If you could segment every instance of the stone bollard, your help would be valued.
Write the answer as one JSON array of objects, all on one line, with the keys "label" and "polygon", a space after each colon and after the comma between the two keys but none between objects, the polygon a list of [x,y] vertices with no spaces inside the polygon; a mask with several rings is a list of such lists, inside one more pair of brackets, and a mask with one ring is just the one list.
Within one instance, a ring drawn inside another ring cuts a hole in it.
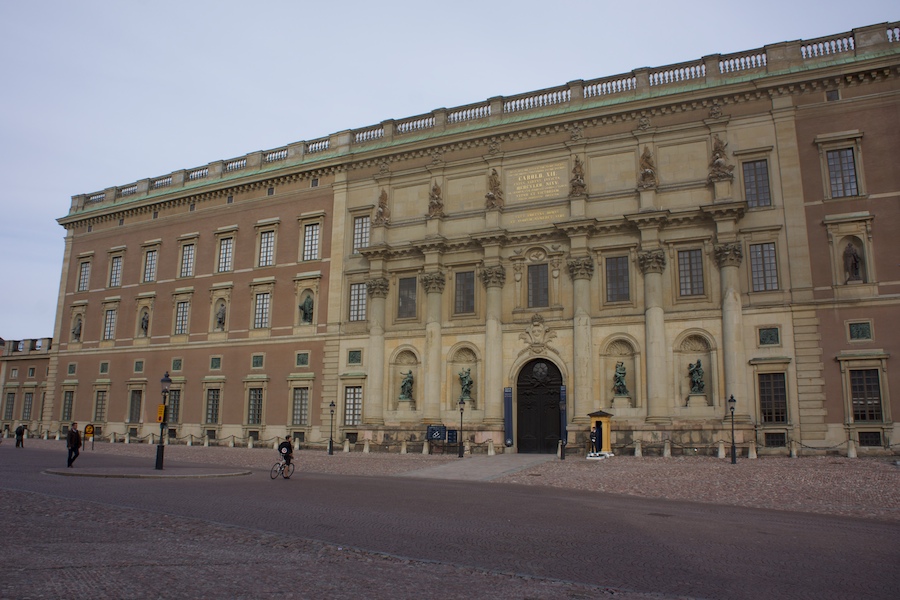
[{"label": "stone bollard", "polygon": [[277,436],[272,443],[272,448],[273,450],[277,450],[279,444]]},{"label": "stone bollard", "polygon": [[671,441],[667,438],[664,442],[663,457],[667,458],[671,457]]},{"label": "stone bollard", "polygon": [[60,439],[60,433],[58,430],[55,436],[55,440],[59,441]]},{"label": "stone bollard", "polygon": [[44,431],[42,438],[45,440],[49,439],[48,438],[48,432],[46,431]]},{"label": "stone bollard", "polygon": [[234,436],[231,436],[229,443],[229,447],[233,448],[234,446],[235,448],[235,440]]},{"label": "stone bollard", "polygon": [[488,442],[488,448],[487,452],[488,456],[495,456],[496,453],[494,445],[493,439],[489,439]]},{"label": "stone bollard", "polygon": [[847,454],[847,458],[857,458],[857,451],[855,441],[851,438],[848,439]]},{"label": "stone bollard", "polygon": [[430,444],[428,440],[426,439],[423,443],[422,455],[426,455],[430,454]]},{"label": "stone bollard", "polygon": [[192,445],[192,434],[189,434],[187,440],[186,445],[189,447],[193,446]]},{"label": "stone bollard", "polygon": [[251,436],[248,440],[247,446],[250,450],[251,449],[254,447],[254,442],[252,437]]},{"label": "stone bollard", "polygon": [[635,447],[634,454],[635,457],[642,457],[642,445],[641,440],[635,440],[634,443]]},{"label": "stone bollard", "polygon": [[790,451],[790,458],[798,458],[798,453],[796,443],[794,440],[791,440]]},{"label": "stone bollard", "polygon": [[471,446],[469,440],[466,440],[463,445],[464,453],[465,454],[467,454],[472,455],[472,451]]},{"label": "stone bollard", "polygon": [[748,447],[748,458],[751,459],[756,459],[758,458],[757,453],[756,443],[751,441]]},{"label": "stone bollard", "polygon": [[350,452],[350,444],[349,439],[345,439],[343,442],[343,452],[348,453]]},{"label": "stone bollard", "polygon": [[209,441],[210,441],[208,436],[205,436],[204,439],[204,447],[209,447]]},{"label": "stone bollard", "polygon": [[403,454],[407,454],[408,452],[407,446],[407,442],[408,441],[404,440],[401,443],[401,448],[400,453]]},{"label": "stone bollard", "polygon": [[370,440],[365,438],[364,443],[363,453],[366,454],[370,453]]},{"label": "stone bollard", "polygon": [[124,444],[130,444],[130,433],[126,433],[125,436],[124,440]]},{"label": "stone bollard", "polygon": [[116,442],[116,435],[115,433],[111,433],[110,436],[110,443],[115,444]]},{"label": "stone bollard", "polygon": [[718,444],[718,458],[722,459],[726,458],[725,448],[725,444],[723,440],[720,440]]}]

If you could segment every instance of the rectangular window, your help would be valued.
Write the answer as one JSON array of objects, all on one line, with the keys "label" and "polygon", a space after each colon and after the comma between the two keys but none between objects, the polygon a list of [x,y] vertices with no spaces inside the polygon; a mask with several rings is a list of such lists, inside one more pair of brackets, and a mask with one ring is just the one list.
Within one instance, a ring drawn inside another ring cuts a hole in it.
[{"label": "rectangular window", "polygon": [[362,365],[362,350],[348,350],[347,361],[349,365]]},{"label": "rectangular window", "polygon": [[370,224],[370,216],[362,216],[354,218],[353,243],[353,253],[358,253],[360,249],[369,246]]},{"label": "rectangular window", "polygon": [[849,339],[852,341],[857,341],[872,340],[872,335],[871,322],[865,321],[867,322],[859,322],[849,323],[848,327],[849,331]]},{"label": "rectangular window", "polygon": [[187,301],[181,301],[176,304],[176,314],[174,335],[184,335],[188,333],[190,303]]},{"label": "rectangular window", "polygon": [[141,390],[132,390],[129,407],[129,423],[140,423],[142,420],[142,394]]},{"label": "rectangular window", "polygon": [[195,248],[194,244],[184,244],[182,248],[181,264],[179,274],[180,277],[192,277],[194,270],[194,260]]},{"label": "rectangular window", "polygon": [[398,288],[398,318],[412,318],[416,317],[416,304],[417,282],[415,277],[403,278],[399,279]]},{"label": "rectangular window", "polygon": [[879,432],[863,432],[858,432],[859,445],[862,447],[877,447],[882,446],[881,433]]},{"label": "rectangular window", "polygon": [[547,264],[528,265],[528,308],[549,306],[549,270]]},{"label": "rectangular window", "polygon": [[99,366],[99,370],[100,374],[105,374],[109,373],[109,363],[105,361],[102,361]]},{"label": "rectangular window", "polygon": [[765,433],[764,439],[765,447],[769,448],[776,447],[785,447],[787,443],[786,437],[786,433]]},{"label": "rectangular window", "polygon": [[107,395],[107,392],[104,390],[98,390],[96,393],[94,413],[94,422],[106,422]]},{"label": "rectangular window", "polygon": [[112,340],[115,336],[115,329],[117,313],[115,309],[108,309],[105,313],[103,339],[106,340]]},{"label": "rectangular window", "polygon": [[4,408],[4,420],[12,420],[14,415],[15,393],[9,392],[6,396],[6,400]]},{"label": "rectangular window", "polygon": [[619,256],[617,257],[609,257],[605,259],[606,269],[606,303],[623,302],[627,302],[630,298],[629,283],[628,256]]},{"label": "rectangular window", "polygon": [[169,423],[178,423],[180,412],[180,402],[181,390],[173,389],[169,391],[168,398],[168,402],[166,420]]},{"label": "rectangular window", "polygon": [[219,240],[219,249],[218,272],[224,272],[231,271],[233,267],[232,255],[234,238],[229,237],[227,238],[223,238]]},{"label": "rectangular window", "polygon": [[219,420],[220,396],[220,389],[208,389],[207,392],[206,419],[206,424],[217,424]]},{"label": "rectangular window", "polygon": [[142,373],[144,369],[144,361],[142,360],[138,360],[134,362],[134,372],[137,373]]},{"label": "rectangular window", "polygon": [[91,264],[89,261],[80,263],[79,277],[77,287],[77,291],[87,291],[89,288],[89,283]]},{"label": "rectangular window", "polygon": [[148,250],[145,255],[143,282],[152,282],[156,280],[157,264],[157,260],[158,250]]},{"label": "rectangular window", "polygon": [[61,414],[61,421],[71,421],[72,417],[73,410],[74,396],[74,391],[69,390],[64,392],[64,396],[62,409]]},{"label": "rectangular window", "polygon": [[260,354],[254,354],[251,358],[251,364],[252,368],[263,368],[264,364],[264,355]]},{"label": "rectangular window", "polygon": [[259,250],[258,267],[272,266],[274,262],[275,231],[270,230],[260,232],[259,244],[260,242]]},{"label": "rectangular window", "polygon": [[314,223],[312,224],[307,224],[304,229],[304,242],[302,260],[306,261],[317,260],[319,257],[319,235],[320,227],[318,223]]},{"label": "rectangular window", "polygon": [[263,388],[249,388],[248,418],[247,423],[251,425],[261,424],[263,397]]},{"label": "rectangular window", "polygon": [[296,354],[296,366],[301,367],[309,366],[309,352],[301,352]]},{"label": "rectangular window", "polygon": [[[77,363],[69,363],[67,366],[67,373],[70,375],[74,375],[76,372],[77,367]],[[13,377],[15,377],[15,369],[13,369]]]},{"label": "rectangular window", "polygon": [[761,419],[763,423],[787,423],[787,403],[785,377],[785,373],[763,373],[758,375]]},{"label": "rectangular window", "polygon": [[110,272],[109,283],[109,287],[117,287],[121,286],[122,266],[123,257],[120,254],[111,258]]},{"label": "rectangular window", "polygon": [[350,294],[349,321],[366,321],[366,285],[362,283],[357,283],[350,286]]},{"label": "rectangular window", "polygon": [[254,329],[269,328],[270,294],[267,292],[256,294],[254,316]]},{"label": "rectangular window", "polygon": [[33,367],[29,367],[27,372],[27,376],[30,378],[36,377],[35,376],[35,368]]},{"label": "rectangular window", "polygon": [[678,255],[680,294],[682,296],[687,296],[704,295],[703,269],[702,264],[702,251],[698,249],[694,250],[679,251]]},{"label": "rectangular window", "polygon": [[18,370],[17,368],[13,368],[10,370],[10,374],[11,378],[15,379],[18,378]]},{"label": "rectangular window", "polygon": [[31,420],[31,416],[33,404],[33,392],[26,392],[24,395],[23,409],[22,414],[22,419],[26,421]]},{"label": "rectangular window", "polygon": [[882,407],[879,374],[877,369],[864,369],[862,370],[850,370],[850,376],[851,396],[854,421],[882,421]]},{"label": "rectangular window", "polygon": [[455,292],[454,311],[456,314],[475,313],[475,271],[457,272],[455,278]]},{"label": "rectangular window", "polygon": [[309,388],[293,388],[292,425],[309,425]]},{"label": "rectangular window", "polygon": [[754,208],[771,206],[771,200],[767,159],[751,161],[742,163],[743,171],[745,200],[747,201],[749,207]]},{"label": "rectangular window", "polygon": [[344,425],[358,425],[361,423],[362,401],[362,386],[349,386],[345,388],[345,396]]},{"label": "rectangular window", "polygon": [[222,361],[221,357],[217,357],[215,356],[210,358],[210,369],[213,370],[217,370],[221,369],[221,365]]},{"label": "rectangular window", "polygon": [[854,196],[858,196],[858,190],[856,168],[854,157],[854,152],[852,148],[843,148],[845,149],[831,150],[826,152],[827,161],[832,198]]},{"label": "rectangular window", "polygon": [[750,259],[752,286],[753,291],[770,291],[778,289],[778,282],[775,249],[775,243],[766,243],[762,244],[750,244]]}]

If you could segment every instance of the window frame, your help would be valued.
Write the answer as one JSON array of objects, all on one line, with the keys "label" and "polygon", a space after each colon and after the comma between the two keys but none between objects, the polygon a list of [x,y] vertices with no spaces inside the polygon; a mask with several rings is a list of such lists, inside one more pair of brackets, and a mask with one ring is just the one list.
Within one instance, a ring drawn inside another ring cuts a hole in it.
[{"label": "window frame", "polygon": [[[823,194],[824,200],[842,200],[863,198],[867,196],[863,159],[862,144],[863,132],[856,130],[838,132],[818,135],[814,141],[819,150]],[[843,193],[837,196],[832,185],[834,180],[830,158],[830,153],[848,149],[852,154],[852,163],[856,189],[856,194]]]},{"label": "window frame", "polygon": [[108,288],[117,288],[122,287],[124,264],[124,251],[117,251],[109,255]]},{"label": "window frame", "polygon": [[276,265],[278,219],[269,219],[256,223],[256,267],[261,268],[272,267]]},{"label": "window frame", "polygon": [[[603,291],[604,305],[620,305],[631,304],[633,301],[633,296],[631,292],[631,288],[633,277],[631,276],[632,258],[630,254],[618,253],[611,253],[602,257],[603,271],[602,275],[603,279]],[[610,261],[624,261],[624,274],[625,280],[624,284],[625,298],[618,297],[614,298],[610,298]]]},{"label": "window frame", "polygon": [[356,323],[367,321],[367,285],[363,282],[353,282],[349,284],[348,313],[348,321]]},{"label": "window frame", "polygon": [[363,390],[363,385],[344,385],[342,418],[344,426],[353,427],[358,426],[362,424]]},{"label": "window frame", "polygon": [[[453,310],[453,315],[473,315],[477,313],[477,294],[476,271],[473,267],[472,269],[461,269],[454,271],[454,287]],[[471,281],[463,281],[461,286],[460,277],[464,276]]]},{"label": "window frame", "polygon": [[[535,309],[548,308],[551,306],[550,289],[550,262],[542,261],[531,263],[526,265],[526,307],[530,309]],[[539,305],[540,301],[546,302]],[[540,298],[535,297],[540,294]]]},{"label": "window frame", "polygon": [[396,299],[397,299],[396,316],[397,320],[401,320],[408,321],[417,319],[418,315],[418,276],[397,276],[395,289],[397,290]]},{"label": "window frame", "polygon": [[360,254],[361,249],[369,246],[371,241],[371,217],[367,215],[354,216],[352,224],[353,228],[351,239],[351,254]]},{"label": "window frame", "polygon": [[78,279],[76,283],[76,292],[84,292],[90,290],[90,279],[91,265],[92,261],[89,259],[81,259],[79,262],[79,270]]},{"label": "window frame", "polygon": [[159,254],[160,247],[158,242],[151,245],[145,246],[143,250],[142,265],[143,263],[141,283],[152,283],[157,281],[158,276]]},{"label": "window frame", "polygon": [[[775,241],[765,241],[757,243],[748,243],[748,248],[750,271],[750,292],[769,292],[781,290],[778,272],[778,262],[777,245]],[[770,249],[772,256],[767,256],[765,252]],[[755,254],[755,249],[759,249],[760,255]],[[757,288],[758,284],[762,284],[762,288]]]},{"label": "window frame", "polygon": [[194,277],[196,269],[196,264],[197,236],[180,239],[178,278],[189,278]]},{"label": "window frame", "polygon": [[309,416],[310,414],[310,399],[311,395],[309,386],[296,386],[291,388],[291,425],[295,427],[300,426],[309,426],[310,422]]},{"label": "window frame", "polygon": [[[743,197],[749,209],[765,209],[772,208],[774,204],[772,184],[768,157],[749,157],[741,161],[741,168],[740,172],[742,180]],[[752,173],[752,178],[748,176],[748,167],[761,164],[764,166],[764,182],[762,176],[757,172]],[[766,203],[759,202],[763,186],[766,197]],[[762,180],[765,186],[759,185]]]},{"label": "window frame", "polygon": [[[698,246],[687,246],[676,250],[676,270],[678,298],[685,300],[692,300],[705,299],[708,294],[706,279],[705,248]],[[697,282],[694,277],[699,268],[699,291],[697,291]],[[682,256],[690,257],[688,261],[682,261]],[[685,294],[685,283],[690,288]],[[693,257],[698,258],[695,265]],[[688,268],[685,273],[685,262]]]}]

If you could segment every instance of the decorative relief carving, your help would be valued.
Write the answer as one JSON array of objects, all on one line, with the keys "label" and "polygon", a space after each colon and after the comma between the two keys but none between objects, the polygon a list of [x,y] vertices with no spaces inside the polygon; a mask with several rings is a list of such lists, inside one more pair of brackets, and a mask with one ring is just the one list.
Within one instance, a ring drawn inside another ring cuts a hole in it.
[{"label": "decorative relief carving", "polygon": [[710,170],[708,178],[708,182],[725,181],[732,181],[734,177],[733,172],[734,166],[728,163],[726,149],[727,144],[721,141],[718,135],[714,135],[713,148],[710,164],[709,166]]},{"label": "decorative relief carving", "polygon": [[634,355],[634,350],[630,343],[623,340],[616,340],[609,345],[606,353],[611,356],[618,356],[622,357]]},{"label": "decorative relief carving", "polygon": [[741,264],[743,256],[742,251],[742,247],[740,243],[726,243],[724,244],[717,244],[714,249],[717,263],[720,268],[728,266],[733,266],[737,267]]},{"label": "decorative relief carving", "polygon": [[708,340],[698,335],[690,335],[681,343],[681,349],[686,352],[708,352],[710,348]]},{"label": "decorative relief carving", "polygon": [[651,125],[649,116],[643,115],[639,119],[639,129],[646,131]]},{"label": "decorative relief carving", "polygon": [[379,167],[379,174],[382,175],[389,174],[390,172],[390,168],[388,160],[384,160],[380,162]]},{"label": "decorative relief carving", "polygon": [[367,290],[370,297],[377,298],[386,298],[389,290],[389,280],[386,278],[374,278],[366,281]]},{"label": "decorative relief carving", "polygon": [[661,249],[646,251],[642,251],[638,253],[638,262],[640,270],[643,274],[652,273],[661,273],[665,270],[666,263],[665,252]]},{"label": "decorative relief carving", "polygon": [[496,154],[501,152],[501,146],[499,142],[493,139],[489,142],[489,154]]},{"label": "decorative relief carving", "polygon": [[531,322],[524,332],[520,333],[519,338],[528,344],[533,353],[538,354],[543,353],[548,342],[556,338],[556,331],[548,330],[541,315],[536,313],[532,317]]},{"label": "decorative relief carving", "polygon": [[502,287],[505,282],[506,272],[505,268],[499,264],[495,266],[485,267],[481,269],[480,274],[483,284],[486,288],[493,287]]},{"label": "decorative relief carving", "polygon": [[420,279],[425,289],[426,293],[441,293],[444,291],[446,280],[444,273],[438,271],[421,275]]},{"label": "decorative relief carving", "polygon": [[581,257],[568,259],[567,264],[570,276],[573,280],[580,279],[591,279],[594,271],[594,260],[590,257]]},{"label": "decorative relief carving", "polygon": [[586,194],[586,186],[584,178],[584,168],[579,157],[577,155],[574,160],[574,166],[572,170],[573,177],[570,181],[570,197],[579,196]]},{"label": "decorative relief carving", "polygon": [[657,180],[656,169],[653,158],[648,146],[645,146],[640,158],[638,185],[638,189],[643,190],[655,188],[657,185]]},{"label": "decorative relief carving", "polygon": [[721,106],[717,103],[713,103],[709,110],[709,117],[712,119],[719,119],[722,115],[722,111]]},{"label": "decorative relief carving", "polygon": [[373,220],[373,224],[378,225],[390,225],[390,210],[388,206],[388,198],[386,190],[382,190],[379,199]]},{"label": "decorative relief carving", "polygon": [[442,194],[442,191],[439,185],[435,182],[430,193],[429,198],[428,217],[444,217]]},{"label": "decorative relief carving", "polygon": [[503,207],[503,193],[501,187],[500,178],[496,170],[497,169],[492,169],[488,182],[488,192],[485,196],[486,202],[486,209],[489,210],[501,208]]},{"label": "decorative relief carving", "polygon": [[583,127],[577,124],[572,126],[571,130],[570,137],[572,141],[577,141],[583,138]]}]

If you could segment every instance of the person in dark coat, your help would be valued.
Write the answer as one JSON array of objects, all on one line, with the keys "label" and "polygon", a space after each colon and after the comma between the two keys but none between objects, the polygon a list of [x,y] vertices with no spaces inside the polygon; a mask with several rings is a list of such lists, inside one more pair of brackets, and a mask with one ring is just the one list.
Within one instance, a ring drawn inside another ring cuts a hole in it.
[{"label": "person in dark coat", "polygon": [[68,432],[67,437],[68,458],[68,462],[67,466],[71,468],[75,460],[79,455],[82,444],[81,435],[77,428],[77,423],[73,422]]},{"label": "person in dark coat", "polygon": [[286,464],[291,464],[292,459],[293,455],[293,446],[291,440],[292,439],[289,434],[282,443],[278,446],[278,451],[281,457],[282,457]]},{"label": "person in dark coat", "polygon": [[18,449],[19,447],[24,448],[24,435],[26,430],[25,426],[20,424],[15,431],[16,444],[15,445]]}]

